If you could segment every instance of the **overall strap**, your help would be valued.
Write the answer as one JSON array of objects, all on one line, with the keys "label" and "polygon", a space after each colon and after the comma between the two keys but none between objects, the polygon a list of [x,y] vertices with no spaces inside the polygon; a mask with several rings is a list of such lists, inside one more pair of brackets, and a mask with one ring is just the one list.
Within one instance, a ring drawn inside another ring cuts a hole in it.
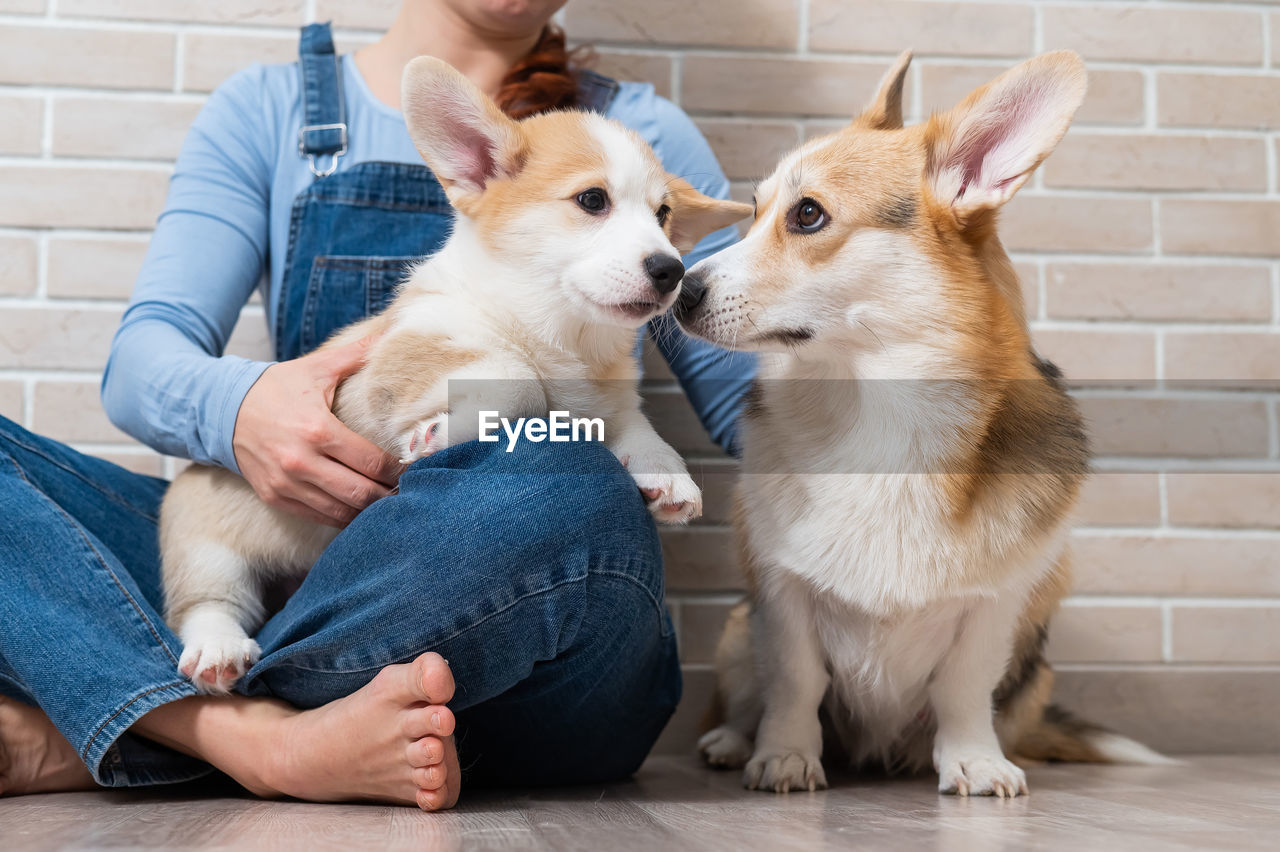
[{"label": "overall strap", "polygon": [[341,65],[335,50],[329,23],[316,23],[302,27],[299,51],[303,106],[303,124],[298,133],[298,155],[308,157],[310,170],[318,177],[328,176],[336,170],[338,160],[347,150],[348,132],[343,94]]},{"label": "overall strap", "polygon": [[617,93],[620,85],[611,78],[588,69],[580,69],[575,71],[578,83],[577,90],[577,103],[580,108],[602,114],[606,113]]}]

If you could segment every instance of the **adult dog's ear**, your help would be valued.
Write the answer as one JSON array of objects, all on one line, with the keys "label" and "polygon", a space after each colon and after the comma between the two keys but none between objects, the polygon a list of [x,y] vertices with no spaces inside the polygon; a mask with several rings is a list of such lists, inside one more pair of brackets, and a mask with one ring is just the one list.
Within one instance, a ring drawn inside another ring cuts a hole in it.
[{"label": "adult dog's ear", "polygon": [[912,52],[908,50],[900,54],[881,80],[876,96],[864,111],[854,119],[854,124],[866,128],[882,130],[891,130],[903,128],[903,117],[902,100],[906,74],[912,58]]},{"label": "adult dog's ear", "polygon": [[464,213],[468,202],[481,195],[492,180],[513,177],[523,165],[526,143],[520,126],[501,111],[495,103],[462,74],[442,60],[426,56],[416,58],[407,64],[402,78],[401,103],[409,133],[422,156],[444,188],[450,201]]},{"label": "adult dog's ear", "polygon": [[712,198],[701,193],[681,178],[668,175],[667,192],[664,202],[671,209],[663,228],[673,246],[682,254],[689,252],[705,236],[751,215],[753,208],[745,203]]},{"label": "adult dog's ear", "polygon": [[1087,90],[1084,63],[1076,53],[1064,50],[1041,55],[1021,64],[975,91],[949,112],[931,118],[926,134],[928,153],[926,181],[935,199],[950,207],[960,221],[965,222],[972,214],[997,208],[1009,200],[1062,139]]}]

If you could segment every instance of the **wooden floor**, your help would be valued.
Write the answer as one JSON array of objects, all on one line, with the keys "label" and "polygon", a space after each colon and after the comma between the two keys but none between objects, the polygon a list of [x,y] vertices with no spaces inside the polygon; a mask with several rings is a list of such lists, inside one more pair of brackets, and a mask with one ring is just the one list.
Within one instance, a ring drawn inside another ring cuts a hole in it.
[{"label": "wooden floor", "polygon": [[633,781],[614,785],[526,792],[484,792],[466,796],[457,811],[432,815],[406,808],[266,802],[245,798],[150,791],[74,793],[0,800],[0,847],[3,851],[99,848],[346,849],[412,848],[418,850],[515,849],[660,852],[668,850],[808,850],[829,848],[966,850],[1054,850],[1275,849],[1280,838],[1280,756],[1190,757],[1184,766],[1159,768],[1060,766],[1036,767],[1029,772],[1032,796],[1011,800],[940,797],[928,779],[834,778],[831,791],[780,796],[740,790],[737,774],[704,771],[690,758],[654,757]]}]

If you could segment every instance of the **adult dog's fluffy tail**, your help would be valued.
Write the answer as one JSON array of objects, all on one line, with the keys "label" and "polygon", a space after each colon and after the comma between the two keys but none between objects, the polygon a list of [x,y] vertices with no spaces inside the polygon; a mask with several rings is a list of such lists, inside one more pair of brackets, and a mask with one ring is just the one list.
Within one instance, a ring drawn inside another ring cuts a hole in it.
[{"label": "adult dog's fluffy tail", "polygon": [[1014,748],[1017,755],[1030,760],[1135,764],[1146,765],[1170,765],[1178,762],[1134,740],[1077,717],[1056,705],[1046,706],[1039,722],[1021,735]]}]

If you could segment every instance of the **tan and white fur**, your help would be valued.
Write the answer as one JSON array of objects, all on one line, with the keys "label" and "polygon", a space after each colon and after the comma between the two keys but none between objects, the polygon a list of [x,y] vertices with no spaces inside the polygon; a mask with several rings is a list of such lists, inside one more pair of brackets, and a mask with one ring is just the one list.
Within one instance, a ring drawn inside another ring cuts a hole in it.
[{"label": "tan and white fur", "polygon": [[1053,674],[1042,653],[1047,621],[1069,586],[1068,520],[1089,463],[1081,417],[1053,367],[1031,349],[1016,276],[995,232],[996,214],[1062,138],[1086,90],[1085,69],[1076,54],[1058,51],[1021,64],[922,125],[903,128],[900,97],[910,55],[901,56],[868,109],[842,131],[809,142],[785,158],[756,191],[756,220],[744,240],[690,269],[676,313],[685,329],[718,344],[762,352],[761,374],[745,413],[736,527],[750,597],[731,617],[718,651],[717,725],[699,743],[711,765],[743,767],[746,787],[782,791],[825,787],[824,739],[829,759],[911,771],[934,765],[942,793],[1013,796],[1028,792],[1024,771],[1009,758],[1159,761],[1163,758],[1139,744],[1078,721],[1047,704]]},{"label": "tan and white fur", "polygon": [[[667,174],[647,144],[633,132],[594,113],[573,111],[544,114],[515,123],[456,70],[432,57],[411,61],[403,78],[402,101],[409,132],[458,213],[451,234],[441,250],[415,268],[387,310],[339,332],[326,347],[373,337],[365,365],[338,387],[333,410],[346,425],[406,463],[478,436],[481,408],[512,419],[560,410],[605,421],[604,442],[631,472],[658,521],[683,524],[701,513],[701,495],[679,455],[657,435],[641,411],[634,354],[637,329],[673,304],[683,270],[678,255],[703,236],[750,214],[747,205],[704,197],[683,180]],[[222,469],[194,465],[176,478],[162,505],[161,538],[167,619],[185,644],[179,667],[204,692],[226,692],[256,660],[260,651],[251,636],[264,620],[263,584],[280,576],[302,576],[339,532],[263,504],[244,478]]]}]

